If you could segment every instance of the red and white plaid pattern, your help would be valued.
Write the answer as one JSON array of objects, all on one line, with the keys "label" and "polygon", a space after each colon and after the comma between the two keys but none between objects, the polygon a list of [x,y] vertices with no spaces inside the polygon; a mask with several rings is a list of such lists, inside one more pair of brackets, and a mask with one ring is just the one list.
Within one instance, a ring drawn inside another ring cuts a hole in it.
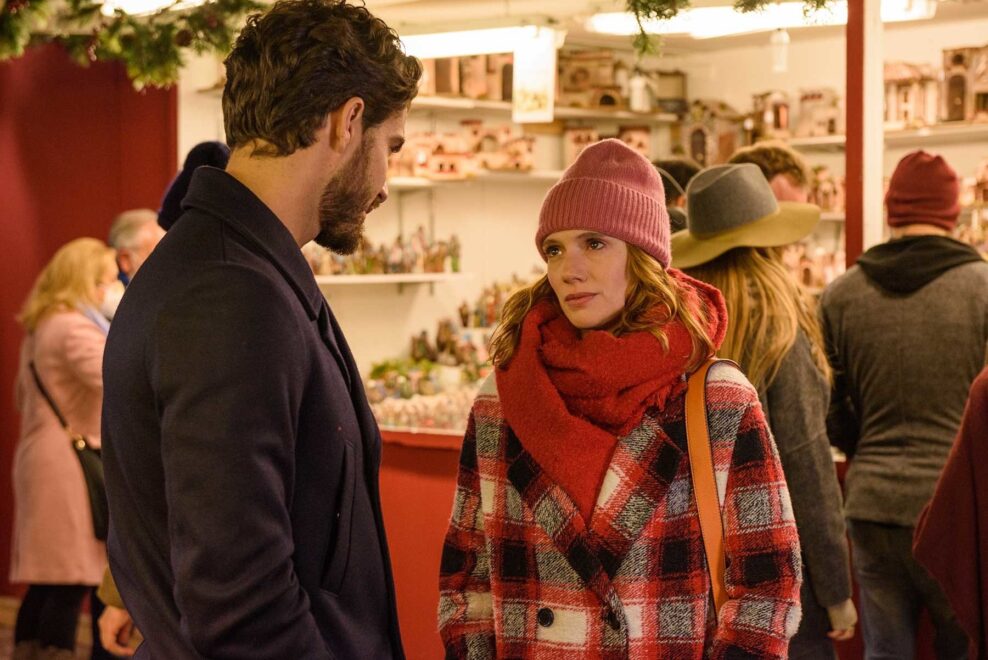
[{"label": "red and white plaid pattern", "polygon": [[463,446],[456,495],[441,565],[439,623],[448,658],[537,658],[565,660],[636,658],[784,658],[799,621],[800,555],[797,534],[782,469],[754,389],[736,368],[719,364],[710,371],[707,387],[708,415],[717,482],[724,512],[728,600],[715,624],[709,580],[690,477],[681,398],[661,413],[651,409],[637,428],[619,440],[588,526],[564,491],[541,469],[504,421],[492,379],[484,386],[474,405]]}]

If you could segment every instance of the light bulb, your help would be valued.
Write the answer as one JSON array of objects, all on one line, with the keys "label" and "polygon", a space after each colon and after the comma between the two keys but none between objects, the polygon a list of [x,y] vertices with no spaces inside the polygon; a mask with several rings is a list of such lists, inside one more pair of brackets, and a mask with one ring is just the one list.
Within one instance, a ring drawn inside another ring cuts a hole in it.
[{"label": "light bulb", "polygon": [[770,40],[772,64],[772,71],[775,73],[785,73],[788,69],[788,50],[790,39],[788,32],[785,28],[780,28],[775,30],[771,33]]}]

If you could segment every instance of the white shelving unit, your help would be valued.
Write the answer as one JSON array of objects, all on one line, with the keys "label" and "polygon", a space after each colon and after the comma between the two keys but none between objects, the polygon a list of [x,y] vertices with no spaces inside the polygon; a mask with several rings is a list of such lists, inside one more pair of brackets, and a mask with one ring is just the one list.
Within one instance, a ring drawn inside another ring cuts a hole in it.
[{"label": "white shelving unit", "polygon": [[839,152],[845,150],[846,140],[846,135],[831,135],[830,136],[795,138],[790,138],[787,143],[795,149],[803,151],[828,151]]},{"label": "white shelving unit", "polygon": [[[889,130],[884,133],[885,145],[891,147],[916,147],[957,143],[973,143],[981,141],[988,143],[988,123],[954,123],[952,124],[941,124],[915,129]],[[833,135],[829,136],[806,138],[793,138],[788,141],[791,147],[802,151],[843,151],[846,144],[846,135]]]},{"label": "white shelving unit", "polygon": [[887,146],[904,147],[961,143],[985,142],[988,148],[988,123],[961,123],[942,124],[916,129],[885,131],[885,142]]},{"label": "white shelving unit", "polygon": [[[556,106],[554,113],[555,119],[596,121],[601,122],[631,122],[653,124],[671,124],[679,121],[679,117],[673,114],[661,113],[641,113],[619,110],[573,108]],[[504,101],[477,100],[455,97],[416,97],[412,103],[412,111],[475,112],[480,111],[510,116],[512,111],[512,103]]]},{"label": "white shelving unit", "polygon": [[512,184],[551,183],[556,181],[562,176],[563,170],[534,170],[527,172],[518,172],[482,171],[473,176],[464,179],[444,180],[437,180],[420,177],[397,176],[389,178],[388,183],[389,190],[396,191],[408,191],[432,189],[440,187],[451,187],[466,185],[473,183],[499,183]]}]

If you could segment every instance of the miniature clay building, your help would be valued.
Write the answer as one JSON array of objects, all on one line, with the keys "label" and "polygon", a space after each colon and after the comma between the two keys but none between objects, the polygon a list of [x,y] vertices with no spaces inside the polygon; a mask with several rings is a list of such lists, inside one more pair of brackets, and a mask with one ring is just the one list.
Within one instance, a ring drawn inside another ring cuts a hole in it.
[{"label": "miniature clay building", "polygon": [[945,121],[988,121],[988,45],[978,48],[963,48],[947,49],[943,50],[944,72],[942,114]]},{"label": "miniature clay building", "polygon": [[932,66],[899,62],[886,62],[884,69],[885,91],[885,125],[889,128],[904,128],[919,127],[936,124],[939,112],[939,84]]}]

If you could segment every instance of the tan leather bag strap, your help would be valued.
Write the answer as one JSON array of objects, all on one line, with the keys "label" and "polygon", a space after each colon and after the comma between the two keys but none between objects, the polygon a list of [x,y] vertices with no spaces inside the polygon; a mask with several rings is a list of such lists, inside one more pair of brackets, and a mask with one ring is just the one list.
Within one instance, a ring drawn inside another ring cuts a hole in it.
[{"label": "tan leather bag strap", "polygon": [[709,570],[715,607],[715,615],[719,615],[720,608],[728,599],[725,580],[726,566],[723,524],[715,476],[708,426],[705,390],[707,374],[710,368],[718,362],[732,362],[711,358],[690,376],[687,387],[685,417],[689,460],[702,537]]}]

